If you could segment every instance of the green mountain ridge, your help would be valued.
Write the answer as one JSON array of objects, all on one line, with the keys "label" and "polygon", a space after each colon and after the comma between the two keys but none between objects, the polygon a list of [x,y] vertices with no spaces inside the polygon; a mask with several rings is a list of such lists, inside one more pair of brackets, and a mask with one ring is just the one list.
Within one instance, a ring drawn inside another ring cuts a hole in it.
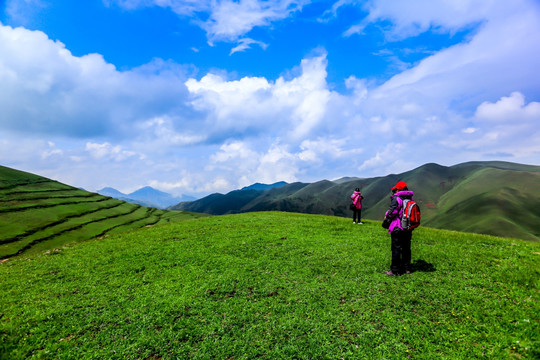
[{"label": "green mountain ridge", "polygon": [[342,178],[335,182],[324,180],[313,183],[294,183],[270,190],[251,190],[247,192],[238,190],[225,194],[214,194],[196,201],[180,203],[168,209],[208,213],[218,215],[258,211],[281,211],[340,216],[345,217],[351,216],[348,207],[350,195],[355,187],[360,187],[365,198],[363,204],[363,218],[381,221],[387,208],[390,189],[398,180],[406,181],[415,193],[415,200],[420,204],[422,211],[423,225],[437,228],[519,238],[531,241],[540,241],[540,197],[535,191],[540,181],[540,166],[529,165],[498,161],[489,162],[468,162],[448,167],[430,163],[400,174],[391,174],[383,177],[367,178]]}]

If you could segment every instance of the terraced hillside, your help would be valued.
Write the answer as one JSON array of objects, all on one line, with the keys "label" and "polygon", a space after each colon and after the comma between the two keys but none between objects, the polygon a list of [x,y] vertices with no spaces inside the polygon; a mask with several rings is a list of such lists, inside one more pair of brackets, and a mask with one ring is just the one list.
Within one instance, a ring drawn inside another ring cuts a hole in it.
[{"label": "terraced hillside", "polygon": [[167,211],[145,207],[89,192],[32,174],[0,166],[0,259],[5,259],[26,252],[42,251],[56,248],[70,242],[79,241],[141,227],[185,220],[203,215],[180,211]]}]

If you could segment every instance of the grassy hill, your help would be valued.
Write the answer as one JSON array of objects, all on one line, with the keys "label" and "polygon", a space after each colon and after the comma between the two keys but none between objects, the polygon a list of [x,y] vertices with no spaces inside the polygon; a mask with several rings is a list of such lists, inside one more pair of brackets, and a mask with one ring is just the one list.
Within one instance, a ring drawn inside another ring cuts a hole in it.
[{"label": "grassy hill", "polygon": [[276,189],[261,191],[235,191],[225,195],[215,194],[197,201],[180,203],[170,209],[203,212],[216,215],[255,211],[269,211],[273,210],[348,217],[352,214],[348,208],[350,195],[355,187],[360,187],[364,197],[363,217],[374,220],[381,220],[389,204],[390,188],[399,180],[404,180],[415,193],[415,198],[421,206],[424,225],[437,228],[513,237],[540,242],[540,194],[536,189],[540,183],[540,167],[504,162],[470,162],[449,167],[433,164],[427,164],[413,170],[400,174],[393,174],[383,177],[350,180],[345,178],[335,182],[325,180],[310,184],[306,183],[292,183]]},{"label": "grassy hill", "polygon": [[201,218],[134,230],[59,248],[51,252],[13,258],[0,264],[1,301],[0,306],[0,358],[5,359],[254,359],[476,359],[538,359],[540,355],[540,269],[540,243],[420,227],[413,235],[413,274],[391,278],[383,274],[390,264],[390,239],[378,222],[369,221],[360,227],[341,217],[278,212],[261,212]]},{"label": "grassy hill", "polygon": [[0,166],[0,259],[6,259],[21,253],[36,252],[59,247],[68,242],[84,240],[94,237],[100,237],[134,228],[194,218],[203,215],[184,212],[159,210],[129,203],[76,188],[32,174]]}]

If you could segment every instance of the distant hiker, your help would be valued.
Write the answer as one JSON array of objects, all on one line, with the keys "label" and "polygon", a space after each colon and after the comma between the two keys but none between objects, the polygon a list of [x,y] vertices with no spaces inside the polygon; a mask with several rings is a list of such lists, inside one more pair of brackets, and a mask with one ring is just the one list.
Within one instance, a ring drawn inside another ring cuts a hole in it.
[{"label": "distant hiker", "polygon": [[362,201],[364,197],[362,195],[359,188],[355,188],[354,192],[353,193],[350,198],[352,199],[352,203],[349,208],[353,211],[353,223],[363,224],[361,221],[361,217]]},{"label": "distant hiker", "polygon": [[403,213],[403,204],[404,200],[411,199],[414,194],[413,191],[409,191],[406,183],[402,181],[398,181],[395,186],[391,188],[392,193],[389,210],[385,214],[385,218],[383,222],[383,227],[387,228],[391,236],[391,251],[392,257],[390,270],[384,273],[391,276],[411,273],[411,246],[412,230],[407,230],[403,229],[401,217]]}]

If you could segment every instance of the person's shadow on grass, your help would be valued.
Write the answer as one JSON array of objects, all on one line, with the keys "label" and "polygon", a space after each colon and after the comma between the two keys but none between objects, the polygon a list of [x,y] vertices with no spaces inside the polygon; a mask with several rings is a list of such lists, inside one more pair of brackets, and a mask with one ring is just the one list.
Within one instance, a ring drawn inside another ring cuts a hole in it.
[{"label": "person's shadow on grass", "polygon": [[411,263],[411,271],[414,272],[432,272],[436,271],[436,269],[433,265],[433,264],[427,262],[421,259],[417,260],[416,260]]}]

